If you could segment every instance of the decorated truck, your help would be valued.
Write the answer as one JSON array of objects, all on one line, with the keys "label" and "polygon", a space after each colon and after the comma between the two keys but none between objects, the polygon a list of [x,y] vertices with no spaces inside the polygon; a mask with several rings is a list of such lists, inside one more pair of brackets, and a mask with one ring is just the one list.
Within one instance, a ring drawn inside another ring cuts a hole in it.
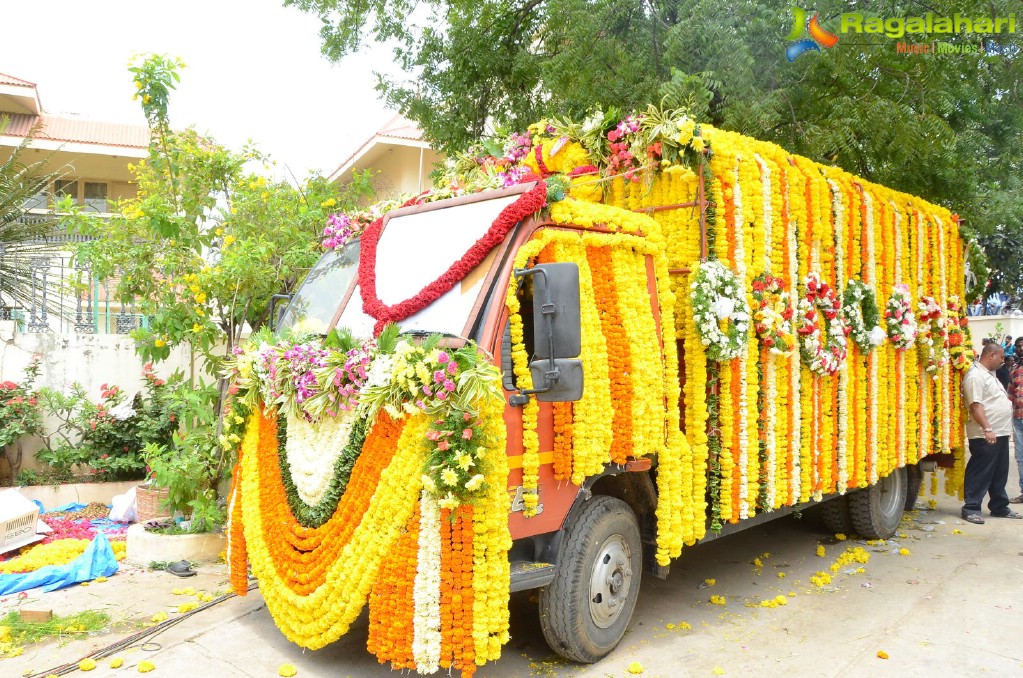
[{"label": "decorated truck", "polygon": [[618,120],[599,113],[583,122],[548,120],[510,138],[498,155],[479,152],[451,160],[439,189],[358,215],[333,215],[323,235],[326,252],[282,313],[275,335],[260,334],[235,356],[226,437],[240,441],[229,506],[229,557],[233,586],[244,595],[249,567],[278,626],[293,642],[315,650],[342,636],[368,605],[368,650],[396,669],[458,669],[465,676],[498,657],[509,636],[509,593],[538,588],[540,625],[552,649],[573,661],[595,662],[615,649],[629,625],[643,575],[663,577],[684,548],[819,503],[829,528],[870,538],[887,538],[896,529],[925,456],[952,460],[944,476],[945,491],[957,492],[962,477],[963,414],[958,383],[971,358],[963,306],[964,250],[957,217],[945,209],[786,152],[775,145],[696,123],[682,112],[653,109]]}]

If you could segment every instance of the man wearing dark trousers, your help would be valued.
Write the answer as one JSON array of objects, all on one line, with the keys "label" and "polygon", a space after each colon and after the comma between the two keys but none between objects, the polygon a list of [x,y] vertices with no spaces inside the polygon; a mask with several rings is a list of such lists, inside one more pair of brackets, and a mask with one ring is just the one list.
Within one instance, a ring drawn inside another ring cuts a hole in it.
[{"label": "man wearing dark trousers", "polygon": [[995,372],[1004,362],[1004,348],[994,341],[984,346],[980,356],[968,372],[963,382],[963,398],[970,415],[965,429],[969,440],[970,456],[965,472],[964,483],[965,502],[962,509],[962,519],[975,524],[984,524],[981,508],[985,495],[989,495],[988,508],[993,517],[1021,519],[1022,515],[1011,510],[1006,489],[1009,461],[1008,441],[1012,430],[1012,404],[1005,389],[996,377]]}]

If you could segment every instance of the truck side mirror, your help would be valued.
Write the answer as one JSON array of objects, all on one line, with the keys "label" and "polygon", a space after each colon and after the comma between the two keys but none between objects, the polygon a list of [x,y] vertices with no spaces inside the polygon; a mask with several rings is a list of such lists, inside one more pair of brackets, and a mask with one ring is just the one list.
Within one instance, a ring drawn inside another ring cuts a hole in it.
[{"label": "truck side mirror", "polygon": [[[581,320],[579,274],[578,264],[573,263],[552,263],[538,265],[528,271],[537,271],[533,276],[533,324],[535,335],[535,354],[537,358],[577,358],[581,352]],[[548,319],[553,326],[553,333],[548,334]]]},{"label": "truck side mirror", "polygon": [[583,377],[582,362],[578,358],[581,352],[581,315],[578,265],[572,263],[551,263],[514,271],[518,278],[533,277],[534,348],[537,359],[531,361],[529,366],[535,388],[521,390],[508,400],[512,406],[524,405],[530,396],[535,394],[539,402],[564,402],[580,400],[583,393]]},{"label": "truck side mirror", "polygon": [[295,296],[292,294],[275,294],[271,296],[269,314],[271,331],[275,331],[280,326],[289,304],[285,303],[278,305],[279,301],[289,302]]}]

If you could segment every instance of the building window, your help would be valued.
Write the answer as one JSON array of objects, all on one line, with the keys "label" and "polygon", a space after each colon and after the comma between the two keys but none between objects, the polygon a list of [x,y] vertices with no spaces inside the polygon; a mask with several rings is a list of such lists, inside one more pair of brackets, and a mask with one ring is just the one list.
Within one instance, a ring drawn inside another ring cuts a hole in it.
[{"label": "building window", "polygon": [[101,212],[107,212],[108,184],[104,182],[90,182],[86,181],[84,184],[84,199],[86,210]]},{"label": "building window", "polygon": [[54,194],[56,199],[59,200],[65,197],[70,197],[74,202],[78,200],[78,180],[56,180],[54,183]]}]

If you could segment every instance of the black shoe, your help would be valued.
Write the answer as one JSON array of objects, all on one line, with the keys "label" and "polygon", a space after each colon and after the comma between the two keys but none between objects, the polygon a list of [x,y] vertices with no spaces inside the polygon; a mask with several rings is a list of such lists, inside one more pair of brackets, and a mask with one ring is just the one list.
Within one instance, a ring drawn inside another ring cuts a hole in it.
[{"label": "black shoe", "polygon": [[179,577],[186,577],[195,576],[196,572],[191,567],[187,560],[182,560],[177,562],[172,563],[166,567],[166,570],[172,574]]}]

